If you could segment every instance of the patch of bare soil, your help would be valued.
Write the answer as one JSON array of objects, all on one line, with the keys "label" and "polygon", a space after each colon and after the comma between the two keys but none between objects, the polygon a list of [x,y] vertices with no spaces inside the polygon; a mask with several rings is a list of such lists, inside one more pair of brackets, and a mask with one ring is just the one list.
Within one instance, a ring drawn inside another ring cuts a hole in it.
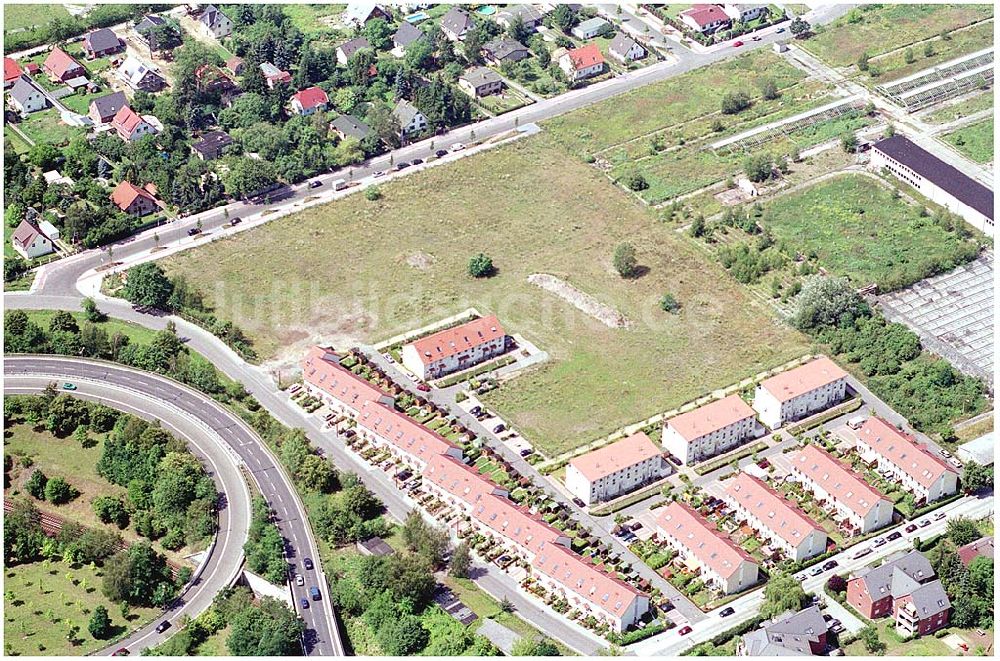
[{"label": "patch of bare soil", "polygon": [[533,274],[528,276],[528,282],[554,294],[583,312],[611,328],[626,328],[632,324],[626,317],[614,308],[598,301],[598,300],[557,277],[547,274]]},{"label": "patch of bare soil", "polygon": [[425,270],[433,264],[435,260],[433,256],[427,253],[421,252],[420,251],[407,255],[405,259],[406,264],[413,268],[420,270]]}]

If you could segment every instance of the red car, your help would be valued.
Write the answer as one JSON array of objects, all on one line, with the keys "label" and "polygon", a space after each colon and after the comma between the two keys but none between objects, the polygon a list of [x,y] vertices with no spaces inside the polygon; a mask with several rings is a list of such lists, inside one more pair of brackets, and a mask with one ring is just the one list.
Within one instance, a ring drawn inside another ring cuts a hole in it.
[{"label": "red car", "polygon": [[735,47],[740,47],[744,45],[744,42],[740,41],[737,41],[733,43],[734,48]]},{"label": "red car", "polygon": [[688,626],[683,626],[678,632],[679,635],[682,636],[689,634],[692,630],[692,627]]},{"label": "red car", "polygon": [[423,392],[429,392],[431,388],[427,385],[422,383],[417,385],[417,390]]}]

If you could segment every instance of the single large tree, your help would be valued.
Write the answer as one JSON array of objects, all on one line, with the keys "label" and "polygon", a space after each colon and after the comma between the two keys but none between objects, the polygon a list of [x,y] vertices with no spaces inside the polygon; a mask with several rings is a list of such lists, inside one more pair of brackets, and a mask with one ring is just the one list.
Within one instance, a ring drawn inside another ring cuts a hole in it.
[{"label": "single large tree", "polygon": [[805,594],[800,582],[787,573],[775,573],[766,583],[764,591],[764,602],[761,607],[760,614],[765,617],[771,618],[790,610],[798,611],[805,599]]},{"label": "single large tree", "polygon": [[628,242],[617,245],[613,255],[613,265],[616,271],[624,278],[630,278],[635,276],[638,270],[638,265],[635,248]]},{"label": "single large tree", "polygon": [[123,291],[124,298],[135,305],[142,307],[157,309],[164,309],[173,290],[173,285],[160,265],[152,262],[148,262],[130,268],[127,273],[127,281]]},{"label": "single large tree", "polygon": [[813,276],[806,280],[796,300],[796,305],[792,320],[793,325],[802,330],[809,330],[848,324],[858,317],[867,316],[870,312],[869,306],[845,278],[833,278],[821,276]]}]

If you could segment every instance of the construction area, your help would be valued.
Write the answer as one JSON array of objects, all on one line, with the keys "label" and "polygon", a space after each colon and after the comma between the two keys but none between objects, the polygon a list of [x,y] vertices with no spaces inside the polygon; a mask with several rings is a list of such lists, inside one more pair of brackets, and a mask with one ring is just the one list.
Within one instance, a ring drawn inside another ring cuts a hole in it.
[{"label": "construction area", "polygon": [[925,348],[947,359],[964,373],[984,379],[991,390],[993,369],[993,321],[994,299],[993,286],[994,272],[992,251],[986,251],[978,258],[947,273],[923,280],[906,289],[879,297],[878,305],[889,320],[905,324],[918,334]]}]

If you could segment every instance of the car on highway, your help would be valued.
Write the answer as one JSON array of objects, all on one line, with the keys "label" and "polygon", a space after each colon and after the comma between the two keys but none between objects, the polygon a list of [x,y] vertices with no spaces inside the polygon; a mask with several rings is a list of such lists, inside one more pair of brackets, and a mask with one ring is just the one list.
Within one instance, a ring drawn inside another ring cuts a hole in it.
[{"label": "car on highway", "polygon": [[916,523],[912,523],[906,527],[905,530],[906,533],[911,533],[918,529],[918,525]]},{"label": "car on highway", "polygon": [[302,609],[309,609],[310,607],[310,603],[308,599],[304,598],[300,598],[300,605]]},{"label": "car on highway", "polygon": [[451,144],[450,150],[451,152],[455,152],[460,151],[465,149],[465,145],[459,142],[452,145]]},{"label": "car on highway", "polygon": [[719,613],[720,617],[724,618],[734,614],[736,610],[731,606],[725,608]]},{"label": "car on highway", "polygon": [[434,152],[436,157],[440,158],[444,157],[448,155],[448,151],[446,150],[440,149]]},{"label": "car on highway", "polygon": [[838,562],[835,560],[830,560],[823,565],[823,570],[826,571],[832,570],[838,566]]},{"label": "car on highway", "polygon": [[753,41],[760,41],[763,39],[758,35],[754,35],[752,38]]},{"label": "car on highway", "polygon": [[303,586],[304,584],[304,577],[301,575],[297,575],[295,578],[295,582],[297,586]]},{"label": "car on highway", "polygon": [[319,180],[313,180],[309,182],[308,187],[311,189],[317,188],[322,186],[323,182]]},{"label": "car on highway", "polygon": [[946,513],[942,512],[939,512],[934,515],[933,519],[936,521],[944,519],[946,517]]},{"label": "car on highway", "polygon": [[381,170],[377,170],[372,173],[372,177],[374,178],[378,178],[384,176],[385,176],[386,172]]},{"label": "car on highway", "polygon": [[66,390],[71,391],[77,390],[77,386],[74,384],[69,382],[66,382],[62,384],[62,389]]},{"label": "car on highway", "polygon": [[171,623],[167,620],[163,620],[157,625],[155,629],[157,633],[162,633],[171,627]]},{"label": "car on highway", "polygon": [[236,225],[241,223],[243,220],[239,217],[234,217],[229,221],[231,225]]},{"label": "car on highway", "polygon": [[692,632],[692,627],[688,625],[687,625],[679,629],[678,633],[680,636],[684,636]]},{"label": "car on highway", "polygon": [[202,233],[202,232],[201,228],[195,227],[187,230],[187,234],[190,236],[194,236],[198,235]]},{"label": "car on highway", "polygon": [[318,587],[312,586],[309,590],[310,596],[312,600],[317,601],[321,600],[321,595]]},{"label": "car on highway", "polygon": [[742,47],[744,44],[744,42],[742,41],[737,41],[733,43],[733,47]]},{"label": "car on highway", "polygon": [[306,570],[312,570],[314,567],[313,562],[310,557],[306,557],[303,561],[303,565]]},{"label": "car on highway", "polygon": [[894,541],[901,538],[902,537],[902,533],[897,530],[889,534],[887,538],[890,541]]}]

